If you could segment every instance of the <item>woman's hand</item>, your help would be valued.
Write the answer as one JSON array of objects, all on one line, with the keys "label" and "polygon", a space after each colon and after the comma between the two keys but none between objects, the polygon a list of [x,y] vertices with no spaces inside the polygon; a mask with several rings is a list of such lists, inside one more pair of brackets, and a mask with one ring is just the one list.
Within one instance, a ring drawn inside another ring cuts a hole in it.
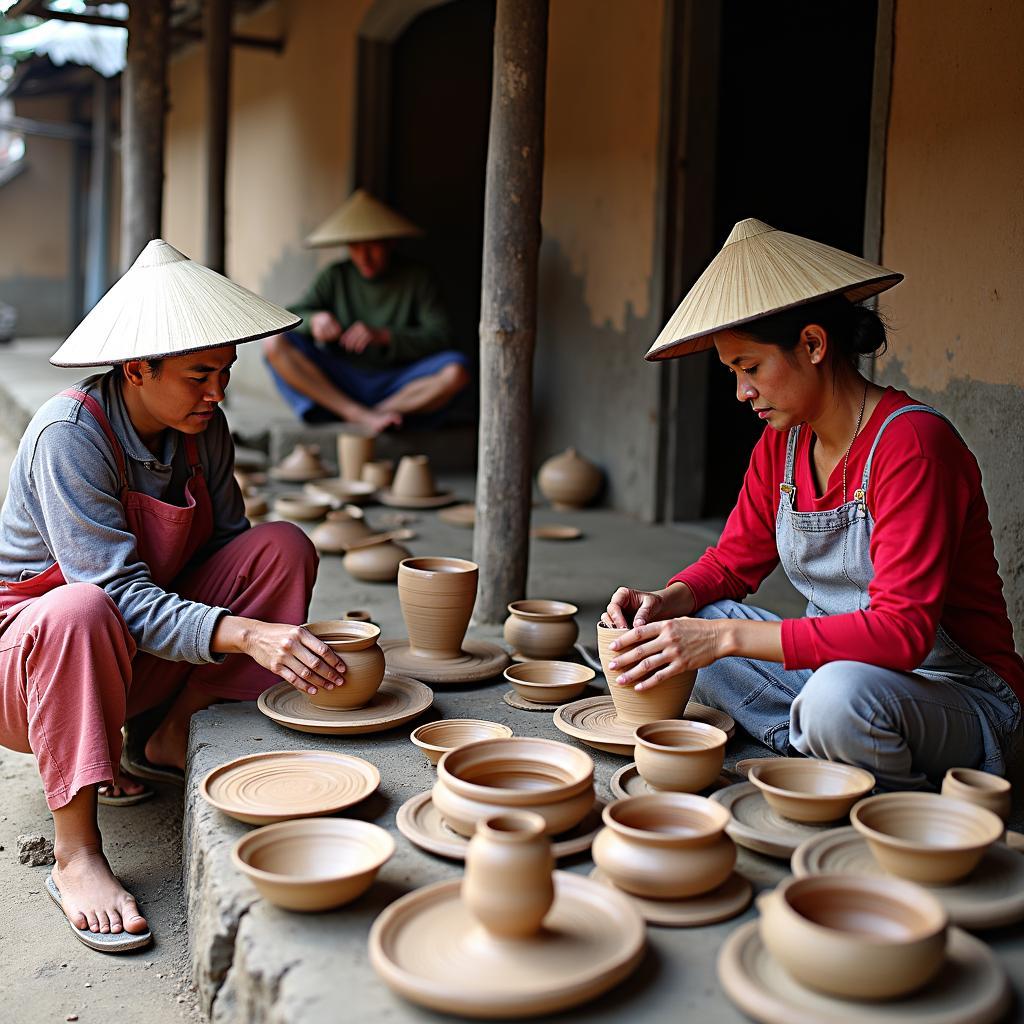
[{"label": "woman's hand", "polygon": [[625,587],[617,588],[600,620],[606,625],[619,628],[636,627],[680,615],[686,615],[694,610],[693,594],[684,583],[675,583],[660,591],[648,592]]},{"label": "woman's hand", "polygon": [[676,675],[706,667],[725,655],[722,642],[723,634],[718,620],[681,617],[651,623],[634,628],[613,642],[610,647],[617,652],[607,667],[611,670],[620,673],[615,685],[632,686],[638,691],[645,691]]}]

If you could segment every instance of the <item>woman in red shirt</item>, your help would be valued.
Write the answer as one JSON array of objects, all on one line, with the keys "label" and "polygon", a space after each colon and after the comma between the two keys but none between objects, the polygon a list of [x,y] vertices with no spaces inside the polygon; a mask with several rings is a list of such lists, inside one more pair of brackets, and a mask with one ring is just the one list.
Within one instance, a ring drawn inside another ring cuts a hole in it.
[{"label": "woman in red shirt", "polygon": [[[751,734],[784,755],[788,750],[866,767],[885,789],[935,786],[950,766],[975,766],[1000,774],[1020,719],[1024,664],[1014,649],[977,461],[950,422],[936,411],[859,373],[858,357],[885,349],[885,328],[876,313],[856,303],[899,282],[902,276],[840,251],[751,220],[740,222],[648,353],[649,360],[679,356],[712,347],[736,380],[737,394],[768,426],[754,450],[740,496],[718,543],[657,592],[618,588],[602,619],[633,630],[618,642],[619,649],[639,645],[615,660],[620,684],[646,689],[681,671],[699,669],[695,699],[725,709]],[[787,620],[740,601],[754,591],[779,562],[808,603],[805,617]]]}]

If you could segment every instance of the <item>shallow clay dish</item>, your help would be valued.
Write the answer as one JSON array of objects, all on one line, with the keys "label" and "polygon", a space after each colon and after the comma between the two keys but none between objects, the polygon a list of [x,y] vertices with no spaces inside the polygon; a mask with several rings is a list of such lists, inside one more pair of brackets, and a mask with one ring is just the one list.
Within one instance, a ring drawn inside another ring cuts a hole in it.
[{"label": "shallow clay dish", "polygon": [[438,519],[450,525],[465,528],[474,528],[476,511],[474,503],[464,503],[445,508],[438,512]]},{"label": "shallow clay dish", "polygon": [[512,737],[514,731],[506,725],[489,721],[469,719],[449,719],[423,724],[412,731],[410,739],[426,756],[435,766],[443,754],[449,750],[464,744],[484,739]]},{"label": "shallow clay dish", "polygon": [[531,537],[537,539],[559,541],[575,540],[582,537],[582,530],[577,526],[552,524],[534,527],[531,531]]},{"label": "shallow clay dish", "polygon": [[281,494],[274,502],[273,509],[278,515],[291,520],[304,521],[314,521],[323,518],[331,508],[331,504],[328,500],[311,498],[298,493]]},{"label": "shallow clay dish", "polygon": [[232,861],[268,902],[285,909],[300,911],[321,911],[341,906],[355,900],[369,888],[381,867],[394,853],[395,842],[388,832],[378,826],[359,820],[327,818],[282,821],[247,833],[236,842],[232,850]]},{"label": "shallow clay dish", "polygon": [[621,982],[641,961],[645,944],[645,925],[638,911],[624,897],[595,882],[574,874],[555,872],[555,901],[546,918],[542,934],[535,939],[499,940],[486,934],[461,899],[462,879],[440,882],[410,893],[390,905],[374,922],[369,939],[370,962],[386,984],[408,999],[444,1013],[488,1019],[539,1016],[584,1003]]},{"label": "shallow clay dish", "polygon": [[360,735],[388,730],[408,723],[427,710],[433,702],[433,690],[417,680],[387,672],[373,699],[364,707],[352,710],[334,710],[318,708],[309,703],[307,697],[285,682],[278,683],[259,696],[257,703],[258,709],[265,715],[284,727],[297,731],[322,735]]},{"label": "shallow clay dish", "polygon": [[576,698],[596,676],[592,669],[571,662],[553,661],[529,661],[509,667],[503,675],[521,698],[529,701],[556,704]]},{"label": "shallow clay dish", "polygon": [[873,789],[876,779],[871,773],[863,769],[833,762],[806,758],[781,758],[750,766],[747,777],[764,795],[769,805],[778,813],[793,820],[812,823],[829,822],[845,819],[853,805]]},{"label": "shallow clay dish", "polygon": [[250,755],[233,760],[210,771],[201,781],[200,794],[213,806],[224,813],[246,823],[261,825],[290,819],[319,816],[335,813],[362,800],[376,790],[381,777],[375,766],[361,758],[338,753],[315,751],[279,751]]},{"label": "shallow clay dish", "polygon": [[462,641],[462,650],[459,656],[448,659],[430,659],[417,656],[411,652],[408,639],[392,639],[382,641],[380,645],[384,652],[389,670],[412,676],[435,685],[453,685],[490,679],[500,674],[508,665],[510,660],[506,651],[496,643],[466,638]]},{"label": "shallow clay dish", "polygon": [[359,505],[368,501],[375,495],[377,489],[373,484],[358,480],[346,480],[338,477],[321,479],[307,483],[304,488],[304,493],[315,499],[328,499],[336,508],[347,503]]},{"label": "shallow clay dish", "polygon": [[392,507],[410,509],[423,509],[438,508],[455,503],[458,499],[453,492],[444,492],[422,497],[396,495],[392,489],[384,489],[377,492],[377,500],[382,504]]}]

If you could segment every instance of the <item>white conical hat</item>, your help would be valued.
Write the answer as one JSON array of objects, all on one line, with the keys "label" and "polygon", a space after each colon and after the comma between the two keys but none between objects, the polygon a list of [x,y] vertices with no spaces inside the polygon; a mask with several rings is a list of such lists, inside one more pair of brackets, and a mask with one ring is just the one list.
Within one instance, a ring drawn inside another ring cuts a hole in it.
[{"label": "white conical hat", "polygon": [[348,244],[354,242],[380,240],[422,235],[422,231],[413,223],[378,200],[365,190],[359,188],[319,226],[306,240],[309,246],[327,246]]},{"label": "white conical hat", "polygon": [[302,319],[240,286],[215,271],[193,261],[160,238],[150,241],[129,270],[113,285],[49,360],[56,366],[97,366],[121,363],[131,359],[162,358],[233,343],[251,341],[295,328]]},{"label": "white conical hat", "polygon": [[840,294],[855,303],[885,290],[902,281],[903,275],[821,243],[776,229],[761,221],[750,218],[737,223],[721,249],[679,305],[644,358],[651,361],[692,354],[713,347],[713,334],[793,307]]}]

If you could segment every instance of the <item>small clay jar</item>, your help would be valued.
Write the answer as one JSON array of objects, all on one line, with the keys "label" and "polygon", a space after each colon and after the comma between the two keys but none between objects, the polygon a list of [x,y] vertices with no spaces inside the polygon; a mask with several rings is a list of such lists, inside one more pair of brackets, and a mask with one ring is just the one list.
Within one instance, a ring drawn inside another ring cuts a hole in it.
[{"label": "small clay jar", "polygon": [[363,707],[370,702],[377,691],[385,673],[385,658],[378,644],[381,629],[373,624],[347,620],[333,620],[306,624],[304,628],[324,641],[345,662],[344,683],[330,691],[320,687],[314,695],[308,695],[311,704],[319,708],[335,710],[350,710]]},{"label": "small clay jar", "polygon": [[461,890],[463,902],[488,932],[502,938],[526,938],[537,933],[554,900],[553,870],[554,864],[550,841],[544,833],[544,819],[532,812],[510,812],[487,818],[479,823],[466,851],[465,872]]},{"label": "small clay jar", "polygon": [[682,720],[650,722],[637,728],[634,733],[636,766],[643,779],[655,790],[695,793],[711,785],[718,777],[723,765],[727,736],[724,731],[706,723]]},{"label": "small clay jar", "polygon": [[943,779],[941,795],[966,801],[988,809],[999,816],[1005,823],[1009,816],[1012,801],[1011,784],[1005,779],[990,773],[974,769],[960,768],[950,768]]},{"label": "small clay jar", "polygon": [[344,553],[345,545],[372,535],[373,531],[363,520],[353,518],[346,512],[340,510],[327,513],[325,521],[312,530],[310,538],[319,552],[331,554]]},{"label": "small clay jar", "polygon": [[509,617],[504,624],[504,639],[516,652],[526,658],[534,660],[556,660],[570,652],[578,635],[578,626],[573,616],[579,611],[576,606],[566,602],[551,600],[521,600],[508,604]]},{"label": "small clay jar", "polygon": [[556,509],[575,509],[584,507],[594,499],[601,488],[603,477],[601,470],[578,453],[575,448],[569,447],[562,453],[550,458],[542,464],[538,476],[538,485],[544,497],[550,501]]},{"label": "small clay jar", "polygon": [[377,489],[387,489],[391,484],[395,467],[391,460],[378,460],[365,463],[362,468],[361,477],[362,481],[370,484]]},{"label": "small clay jar", "polygon": [[344,557],[343,566],[356,579],[374,582],[393,582],[397,579],[399,564],[411,555],[407,549],[390,541],[349,551]]}]

